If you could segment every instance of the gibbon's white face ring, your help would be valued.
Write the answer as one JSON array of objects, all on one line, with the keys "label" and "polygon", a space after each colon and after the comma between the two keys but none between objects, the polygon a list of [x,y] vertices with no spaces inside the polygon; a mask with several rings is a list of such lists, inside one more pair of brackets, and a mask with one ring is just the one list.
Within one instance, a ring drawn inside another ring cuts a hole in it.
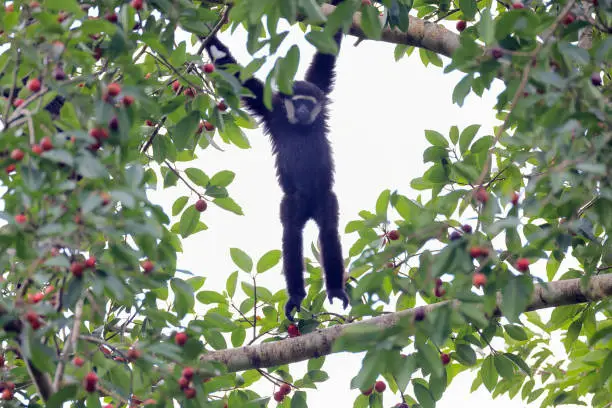
[{"label": "gibbon's white face ring", "polygon": [[227,56],[227,53],[224,52],[220,50],[215,46],[214,45],[210,47],[210,52],[213,58],[213,60],[217,60],[223,58]]},{"label": "gibbon's white face ring", "polygon": [[317,100],[317,99],[311,96],[301,95],[297,95],[289,99],[284,99],[284,103],[287,114],[287,119],[290,124],[298,124],[298,120],[295,115],[295,108],[293,102],[295,100],[307,100],[312,101],[315,105],[311,112],[308,120],[305,124],[309,125],[313,123],[321,112],[321,104]]}]

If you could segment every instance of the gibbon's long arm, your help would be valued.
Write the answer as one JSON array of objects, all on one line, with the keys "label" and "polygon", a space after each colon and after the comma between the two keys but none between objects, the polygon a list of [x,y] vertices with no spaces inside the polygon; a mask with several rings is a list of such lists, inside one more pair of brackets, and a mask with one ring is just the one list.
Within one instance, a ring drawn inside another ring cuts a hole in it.
[{"label": "gibbon's long arm", "polygon": [[[312,83],[321,89],[326,95],[330,93],[333,87],[336,74],[335,71],[336,55],[328,54],[317,52],[313,58],[305,76],[305,80]],[[343,34],[342,31],[339,31],[333,36],[339,50]]]},{"label": "gibbon's long arm", "polygon": [[[269,112],[263,102],[264,84],[258,79],[254,77],[251,77],[242,84],[253,93],[253,97],[246,97],[242,98],[247,107],[253,114],[262,118],[262,119],[268,116]],[[237,64],[237,62],[228,49],[216,36],[213,36],[205,47],[210,57],[217,66],[222,66],[228,64]],[[236,72],[235,76],[240,82],[239,72]]]}]

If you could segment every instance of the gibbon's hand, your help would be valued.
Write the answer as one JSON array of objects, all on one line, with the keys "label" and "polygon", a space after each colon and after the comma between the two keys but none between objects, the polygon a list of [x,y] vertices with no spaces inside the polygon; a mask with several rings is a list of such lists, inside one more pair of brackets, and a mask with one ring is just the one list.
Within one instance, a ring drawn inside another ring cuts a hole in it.
[{"label": "gibbon's hand", "polygon": [[349,299],[348,296],[343,288],[340,288],[336,289],[330,289],[326,292],[328,292],[328,297],[330,304],[333,304],[333,298],[337,298],[343,302],[343,309],[346,309],[349,303]]},{"label": "gibbon's hand", "polygon": [[285,305],[285,314],[288,320],[293,321],[294,321],[292,314],[294,307],[299,313],[301,309],[301,304],[304,298],[304,296],[298,295],[290,295],[289,299]]}]

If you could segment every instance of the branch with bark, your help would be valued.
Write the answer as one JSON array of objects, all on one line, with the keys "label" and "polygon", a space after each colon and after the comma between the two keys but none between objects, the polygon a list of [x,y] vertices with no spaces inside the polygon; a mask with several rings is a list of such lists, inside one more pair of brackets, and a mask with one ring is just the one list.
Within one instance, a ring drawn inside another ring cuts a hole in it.
[{"label": "branch with bark", "polygon": [[[229,372],[233,372],[256,368],[263,368],[298,362],[334,353],[333,344],[347,329],[359,326],[375,325],[382,330],[395,326],[401,319],[411,316],[422,307],[426,314],[439,307],[452,303],[455,307],[459,305],[459,301],[453,300],[382,315],[368,320],[335,326],[286,340],[211,352],[201,357],[203,361],[213,361],[225,364]],[[525,311],[531,311],[554,307],[597,301],[607,298],[612,297],[612,274],[593,276],[586,287],[582,287],[580,279],[573,279],[551,282],[545,285],[536,285],[529,305]],[[500,316],[501,294],[498,294],[496,314]]]}]

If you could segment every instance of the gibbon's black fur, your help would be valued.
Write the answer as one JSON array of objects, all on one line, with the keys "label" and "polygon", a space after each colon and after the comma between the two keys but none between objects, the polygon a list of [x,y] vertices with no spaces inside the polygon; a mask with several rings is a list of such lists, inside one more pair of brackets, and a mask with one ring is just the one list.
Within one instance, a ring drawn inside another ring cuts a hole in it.
[{"label": "gibbon's black fur", "polygon": [[[307,71],[304,81],[294,81],[293,96],[276,93],[272,97],[273,111],[268,111],[263,102],[264,84],[256,78],[247,79],[243,84],[255,97],[244,97],[243,101],[251,113],[263,123],[265,133],[270,136],[276,160],[277,177],[284,194],[281,204],[280,213],[283,230],[282,248],[283,252],[283,267],[289,298],[285,306],[285,314],[289,320],[293,320],[292,313],[294,308],[300,311],[301,304],[306,295],[303,274],[303,228],[310,218],[318,224],[323,268],[325,272],[327,294],[331,303],[334,297],[340,299],[346,309],[349,300],[344,288],[344,265],[338,231],[338,200],[332,189],[334,167],[331,148],[327,136],[329,130],[327,126],[329,95],[332,89],[335,77],[335,56],[317,52]],[[228,48],[213,36],[207,44],[207,51],[217,66],[237,63]],[[342,36],[340,30],[334,37],[339,48]]]}]

